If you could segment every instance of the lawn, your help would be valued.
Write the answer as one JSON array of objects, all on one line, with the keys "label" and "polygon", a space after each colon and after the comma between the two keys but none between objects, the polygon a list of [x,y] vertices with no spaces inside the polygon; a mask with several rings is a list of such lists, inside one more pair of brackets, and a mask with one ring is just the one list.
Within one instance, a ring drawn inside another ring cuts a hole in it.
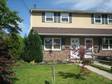
[{"label": "lawn", "polygon": [[[96,75],[96,74],[91,72],[87,75],[80,78],[77,77],[77,75],[79,72],[79,66],[78,66],[71,64],[57,64],[56,67],[56,84],[112,84],[112,81],[109,80],[100,76]],[[17,63],[19,64],[12,69],[16,72],[16,79],[14,84],[46,84],[44,83],[46,79],[47,80],[51,82],[52,80],[51,69],[51,65],[42,65],[36,64],[32,65],[34,64],[22,63]]]}]

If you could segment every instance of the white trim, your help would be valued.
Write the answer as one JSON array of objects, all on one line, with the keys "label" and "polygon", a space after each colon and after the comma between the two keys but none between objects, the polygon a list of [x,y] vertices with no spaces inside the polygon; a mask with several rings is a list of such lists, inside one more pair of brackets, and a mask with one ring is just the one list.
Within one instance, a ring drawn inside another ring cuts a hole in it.
[{"label": "white trim", "polygon": [[41,35],[53,35],[57,36],[61,35],[66,36],[70,35],[71,36],[112,36],[112,34],[71,34],[67,33],[69,34],[62,33],[64,34],[60,33],[38,33]]},{"label": "white trim", "polygon": [[[54,13],[52,12],[45,12],[45,22],[54,22]],[[51,14],[53,16],[51,16],[53,20],[52,21],[48,21],[46,20],[47,18],[47,14]]]},{"label": "white trim", "polygon": [[[94,14],[94,24],[102,24],[102,15],[100,14]],[[96,22],[96,19],[99,19],[100,21],[100,23]],[[96,18],[96,16],[100,16],[100,18]]]},{"label": "white trim", "polygon": [[92,40],[92,54],[94,50],[93,49],[93,38],[85,38],[85,49],[86,47],[86,40]]},{"label": "white trim", "polygon": [[47,37],[45,38],[44,39],[44,50],[48,51],[52,49],[53,48],[50,49],[46,48],[45,45],[45,39],[51,39],[52,41],[52,38]]},{"label": "white trim", "polygon": [[[44,50],[47,51],[51,50],[54,51],[61,51],[61,42],[62,42],[61,38],[54,38],[50,37],[52,38],[48,37],[46,37],[46,38],[45,37],[44,40]],[[51,49],[47,49],[45,46],[45,40],[47,38],[48,38],[49,38],[52,40],[52,45]],[[59,39],[60,41],[60,48],[58,49],[54,48],[54,39]]]},{"label": "white trim", "polygon": [[112,16],[112,15],[107,15],[107,23],[110,24],[112,24],[112,22],[110,23],[109,20],[112,20],[112,18],[111,19],[108,17],[112,17]]},{"label": "white trim", "polygon": [[[72,37],[70,40],[70,49],[71,47],[70,54],[70,58],[73,59],[79,59],[81,58],[77,55],[79,55],[78,51],[80,47],[80,38],[78,38]],[[72,46],[74,46],[71,44],[74,44],[79,45],[75,48],[76,50],[77,51],[74,50]],[[77,44],[74,42],[75,43],[71,42],[74,40],[78,40],[78,44]]]},{"label": "white trim", "polygon": [[[61,38],[53,38],[52,37],[53,41],[52,45],[53,43],[52,47],[53,46],[52,50],[59,51],[61,50]],[[59,39],[60,41],[60,48],[58,49],[54,48],[54,39]]]},{"label": "white trim", "polygon": [[73,37],[69,40],[71,40],[71,46],[72,44],[72,40],[74,39],[79,41],[78,49],[80,46],[80,38],[77,38]]},{"label": "white trim", "polygon": [[[60,16],[60,22],[63,23],[69,23],[70,20],[69,13],[61,13]],[[62,18],[67,18],[68,20],[68,22],[66,22],[62,21]],[[64,14],[66,17],[63,17]]]},{"label": "white trim", "polygon": [[104,38],[107,39],[108,41],[108,45],[107,43],[108,48],[103,48],[103,43],[104,39],[103,37],[102,40],[102,50],[112,50],[112,48],[110,48],[110,45],[109,40],[112,39],[112,38]]}]

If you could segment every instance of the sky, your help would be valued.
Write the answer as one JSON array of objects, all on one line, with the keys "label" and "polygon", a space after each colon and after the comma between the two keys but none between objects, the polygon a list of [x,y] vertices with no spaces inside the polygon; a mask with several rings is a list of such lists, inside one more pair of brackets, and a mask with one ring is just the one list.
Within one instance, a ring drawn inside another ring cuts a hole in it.
[{"label": "sky", "polygon": [[36,4],[36,8],[49,9],[57,9],[72,10],[84,10],[95,11],[108,12],[112,12],[112,0],[8,0],[8,6],[11,10],[16,11],[17,11],[19,16],[23,19],[23,22],[21,23],[19,23],[19,25],[22,29],[21,36],[24,36],[28,34],[30,29],[30,14],[29,10],[32,8],[34,8],[34,4]]}]

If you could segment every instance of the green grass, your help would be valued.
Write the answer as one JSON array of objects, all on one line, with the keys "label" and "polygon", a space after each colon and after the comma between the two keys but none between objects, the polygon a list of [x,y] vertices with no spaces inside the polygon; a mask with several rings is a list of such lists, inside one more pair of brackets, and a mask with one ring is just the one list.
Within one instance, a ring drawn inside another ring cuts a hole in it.
[{"label": "green grass", "polygon": [[[111,81],[107,79],[97,75],[94,73],[90,72],[88,75],[81,78],[78,78],[77,75],[79,72],[79,66],[78,66],[71,64],[57,64],[56,67],[56,84],[112,84],[112,81]],[[52,80],[51,69],[51,65],[40,65],[36,64],[34,65],[26,63],[19,63],[17,67],[16,65],[13,69],[16,73],[16,79],[14,84],[46,84],[44,83],[46,79],[47,80],[51,82]]]},{"label": "green grass", "polygon": [[95,67],[101,70],[108,71],[106,72],[112,73],[112,70],[108,68],[95,64],[91,64],[91,66]]}]

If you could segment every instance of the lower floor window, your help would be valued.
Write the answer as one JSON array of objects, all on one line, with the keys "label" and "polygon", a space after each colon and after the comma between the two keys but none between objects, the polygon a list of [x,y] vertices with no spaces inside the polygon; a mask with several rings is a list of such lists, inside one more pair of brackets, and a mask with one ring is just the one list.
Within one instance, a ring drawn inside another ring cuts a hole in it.
[{"label": "lower floor window", "polygon": [[104,50],[111,50],[112,48],[112,38],[103,38],[102,42],[102,46]]},{"label": "lower floor window", "polygon": [[44,38],[44,50],[61,50],[61,38]]}]

